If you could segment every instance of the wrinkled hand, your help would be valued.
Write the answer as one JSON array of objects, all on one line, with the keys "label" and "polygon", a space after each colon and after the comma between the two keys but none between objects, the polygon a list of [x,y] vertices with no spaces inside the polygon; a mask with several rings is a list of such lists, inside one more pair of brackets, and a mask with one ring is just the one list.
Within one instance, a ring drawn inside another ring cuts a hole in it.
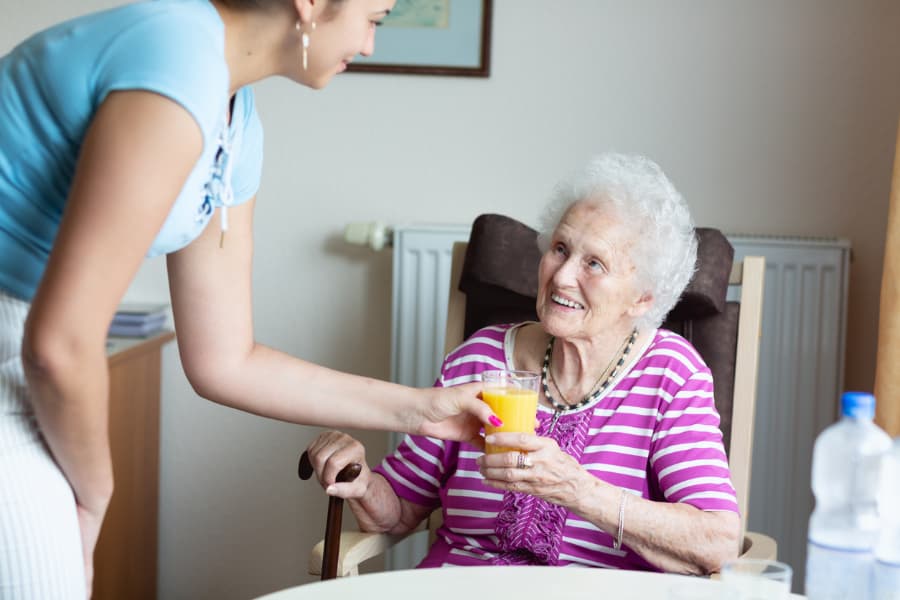
[{"label": "wrinkled hand", "polygon": [[504,447],[518,448],[527,453],[529,468],[517,468],[519,451],[483,455],[477,459],[486,484],[499,489],[530,494],[554,504],[571,508],[583,495],[584,485],[592,480],[593,476],[580,465],[575,458],[561,450],[555,440],[530,434],[520,433],[495,433],[490,436],[490,443]]},{"label": "wrinkled hand", "polygon": [[77,514],[82,541],[82,548],[85,572],[86,588],[86,597],[90,599],[92,592],[93,570],[93,557],[105,510],[99,512],[90,510],[80,504],[76,504]]},{"label": "wrinkled hand", "polygon": [[412,426],[409,431],[423,435],[449,440],[466,442],[480,449],[484,447],[483,442],[482,429],[485,424],[490,424],[493,417],[495,426],[500,423],[487,404],[480,399],[481,383],[476,382],[447,388],[433,388],[427,391],[432,394],[427,401],[422,403],[422,415],[419,423]]},{"label": "wrinkled hand", "polygon": [[[328,431],[319,435],[307,448],[308,456],[313,467],[317,478],[327,494],[345,499],[350,498],[361,498],[366,494],[372,474],[366,462],[365,447],[356,439],[340,431]],[[336,483],[336,478],[339,472],[350,463],[357,463],[361,465],[362,469],[359,476],[352,482],[344,483]]]}]

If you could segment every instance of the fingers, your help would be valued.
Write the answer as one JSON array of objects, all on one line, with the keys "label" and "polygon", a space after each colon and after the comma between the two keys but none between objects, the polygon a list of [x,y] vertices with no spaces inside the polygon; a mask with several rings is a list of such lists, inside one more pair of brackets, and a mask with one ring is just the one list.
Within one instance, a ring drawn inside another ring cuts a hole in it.
[{"label": "fingers", "polygon": [[327,486],[325,489],[326,494],[330,496],[337,497],[345,499],[360,498],[364,497],[367,491],[368,487],[366,482],[359,479],[349,483],[335,483]]},{"label": "fingers", "polygon": [[516,432],[497,432],[486,436],[485,442],[500,447],[520,449],[527,452],[535,452],[547,447],[549,438],[538,436],[532,433]]},{"label": "fingers", "polygon": [[510,480],[518,478],[515,473],[510,474],[510,471],[521,471],[533,469],[541,460],[540,456],[533,453],[516,451],[505,452],[492,454],[485,454],[477,459],[481,472],[486,477],[493,476],[489,478],[501,478],[505,480]]},{"label": "fingers", "polygon": [[428,401],[421,403],[422,411],[418,417],[412,419],[409,432],[447,440],[464,441],[481,449],[483,443],[479,438],[481,430],[486,423],[496,427],[502,425],[502,421],[493,413],[488,405],[479,399],[481,384],[476,382],[445,388],[432,388],[427,391]]},{"label": "fingers", "polygon": [[453,389],[460,390],[465,390],[466,395],[461,397],[460,405],[463,410],[475,416],[482,425],[490,425],[497,427],[502,426],[502,421],[483,400],[481,392],[482,387],[481,383],[476,382],[461,386],[457,386]]},{"label": "fingers", "polygon": [[526,480],[534,480],[546,477],[547,465],[560,451],[554,440],[528,433],[512,432],[500,432],[491,434],[485,437],[485,442],[497,446],[517,449],[513,451],[482,455],[477,460],[482,474],[486,480],[498,480],[508,482],[516,482]]},{"label": "fingers", "polygon": [[483,452],[485,451],[485,443],[483,435],[479,432],[472,437],[466,440],[468,444]]},{"label": "fingers", "polygon": [[481,465],[480,470],[485,484],[498,489],[539,495],[539,490],[542,478],[540,473],[535,470],[533,455],[519,452],[509,452],[491,456],[501,463],[497,465]]},{"label": "fingers", "polygon": [[486,454],[478,457],[479,470],[484,479],[485,484],[497,489],[529,494],[560,506],[572,506],[584,494],[585,480],[596,481],[595,477],[586,471],[575,458],[560,449],[553,439],[525,434],[508,433],[488,436],[488,441],[504,447],[524,447],[523,449],[494,454]]},{"label": "fingers", "polygon": [[[308,456],[320,484],[330,494],[334,491],[341,492],[333,494],[343,497],[355,497],[365,490],[368,472],[365,455],[365,448],[359,441],[340,431],[328,431],[321,434],[311,442],[307,449]],[[355,481],[348,483],[335,484],[338,474],[343,468],[352,463],[357,463],[362,467],[362,471]]]},{"label": "fingers", "polygon": [[532,434],[526,433],[504,432],[491,434],[485,437],[485,442],[497,446],[517,449],[517,451],[505,452],[490,454],[484,454],[477,459],[482,475],[488,480],[516,481],[531,478],[537,473],[526,473],[522,471],[531,470],[542,461],[542,454],[538,454],[544,449],[548,447],[547,439]]}]

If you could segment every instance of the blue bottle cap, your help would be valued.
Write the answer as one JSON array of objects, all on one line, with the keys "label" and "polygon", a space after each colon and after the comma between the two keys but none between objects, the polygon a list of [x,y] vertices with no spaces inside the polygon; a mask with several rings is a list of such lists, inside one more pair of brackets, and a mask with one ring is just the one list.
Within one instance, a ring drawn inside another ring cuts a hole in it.
[{"label": "blue bottle cap", "polygon": [[873,394],[867,392],[849,391],[843,393],[841,397],[841,412],[843,416],[854,418],[859,418],[872,419],[875,414],[875,398]]}]

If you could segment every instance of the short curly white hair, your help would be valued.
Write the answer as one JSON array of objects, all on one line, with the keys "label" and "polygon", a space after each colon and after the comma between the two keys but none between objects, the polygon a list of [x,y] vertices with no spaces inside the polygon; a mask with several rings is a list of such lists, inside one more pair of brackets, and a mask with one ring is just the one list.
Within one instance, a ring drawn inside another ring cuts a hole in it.
[{"label": "short curly white hair", "polygon": [[691,216],[685,201],[657,164],[644,156],[630,154],[604,153],[591,159],[586,166],[559,184],[539,223],[538,245],[543,253],[548,249],[553,233],[563,217],[574,204],[583,202],[618,215],[633,232],[634,242],[630,248],[630,257],[635,267],[635,283],[638,290],[649,292],[653,298],[651,308],[634,323],[640,329],[658,327],[677,302],[695,272],[697,241]]}]

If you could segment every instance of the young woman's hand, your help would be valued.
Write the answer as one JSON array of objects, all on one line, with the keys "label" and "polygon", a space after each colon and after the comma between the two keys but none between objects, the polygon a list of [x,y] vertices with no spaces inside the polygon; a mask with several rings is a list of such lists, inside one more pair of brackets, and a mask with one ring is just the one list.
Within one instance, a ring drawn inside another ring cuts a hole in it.
[{"label": "young woman's hand", "polygon": [[85,572],[86,590],[86,597],[90,598],[92,594],[93,568],[93,560],[94,552],[102,523],[105,510],[90,510],[80,504],[76,504],[78,521],[82,539],[82,548]]},{"label": "young woman's hand", "polygon": [[410,430],[415,433],[448,440],[466,442],[480,449],[484,446],[482,431],[484,424],[498,426],[502,423],[493,413],[489,406],[481,400],[480,393],[482,383],[476,382],[462,385],[444,388],[432,388],[428,391],[431,395],[421,406],[422,414],[417,416],[419,420],[418,424],[414,423]]}]

